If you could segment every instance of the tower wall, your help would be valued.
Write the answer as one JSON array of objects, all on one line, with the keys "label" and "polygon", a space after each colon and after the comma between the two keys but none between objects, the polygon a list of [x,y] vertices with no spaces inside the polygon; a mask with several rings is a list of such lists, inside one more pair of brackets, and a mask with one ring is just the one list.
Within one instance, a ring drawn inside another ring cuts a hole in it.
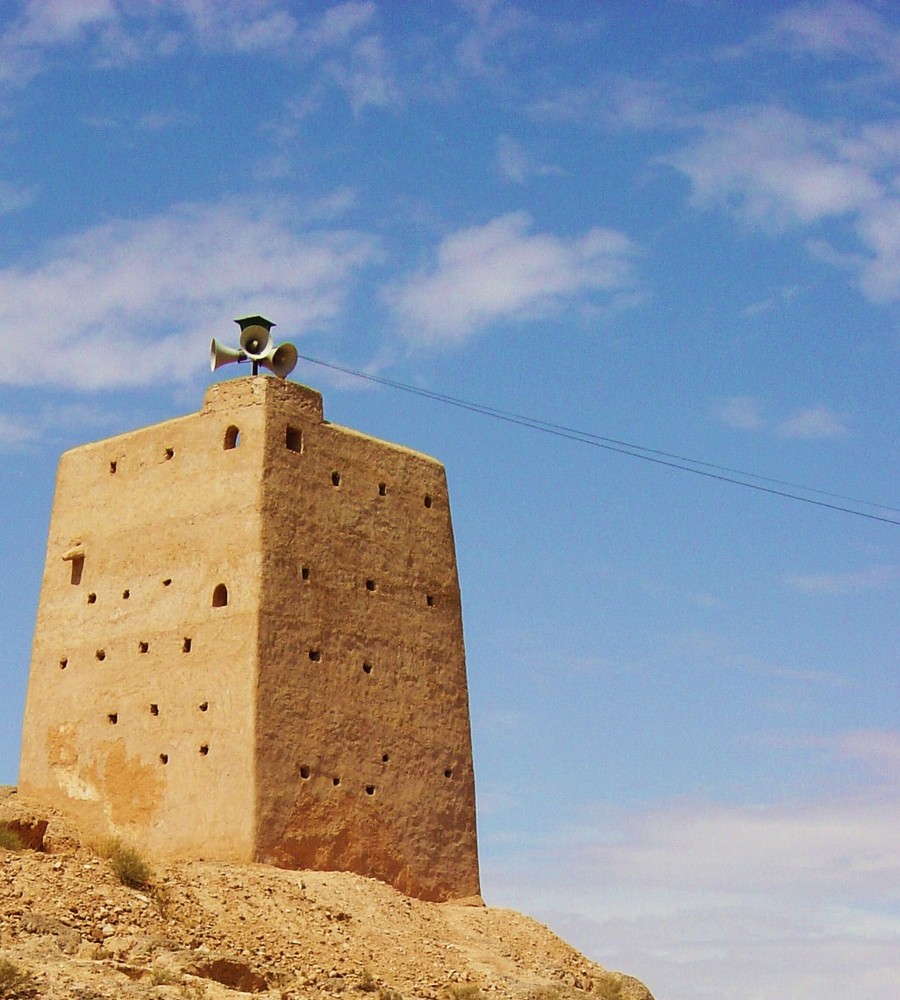
[{"label": "tower wall", "polygon": [[302,435],[302,452],[284,447],[299,387],[270,380],[263,516],[263,573],[257,737],[259,857],[287,866],[352,870],[390,882],[410,894],[433,900],[479,894],[475,826],[475,805],[460,599],[445,472],[434,459],[322,421],[312,414],[294,422]]},{"label": "tower wall", "polygon": [[[24,724],[20,784],[23,790],[64,807],[97,832],[139,840],[150,849],[171,854],[210,854],[235,859],[252,857],[254,841],[255,770],[252,751],[256,678],[256,616],[260,584],[259,522],[261,457],[248,450],[222,448],[229,418],[209,410],[66,452],[60,463],[36,628]],[[249,409],[243,421],[245,434],[263,433],[263,412]],[[228,604],[213,607],[214,588],[225,582]]]},{"label": "tower wall", "polygon": [[318,392],[268,377],[248,377],[210,386],[200,413],[69,451],[60,463],[26,704],[20,788],[70,813],[99,835],[117,834],[162,855],[265,861],[291,867],[350,870],[386,880],[409,894],[431,899],[475,896],[479,893],[472,761],[459,589],[444,470],[434,459],[325,422]]}]

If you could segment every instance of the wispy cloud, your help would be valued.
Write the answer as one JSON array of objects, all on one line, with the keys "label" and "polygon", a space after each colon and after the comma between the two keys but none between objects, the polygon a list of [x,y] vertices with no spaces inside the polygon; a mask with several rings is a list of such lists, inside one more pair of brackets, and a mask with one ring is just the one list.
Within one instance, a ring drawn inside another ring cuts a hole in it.
[{"label": "wispy cloud", "polygon": [[28,206],[34,200],[34,189],[0,180],[0,215],[16,212]]},{"label": "wispy cloud", "polygon": [[823,218],[858,212],[882,197],[881,185],[855,148],[852,135],[835,126],[823,124],[773,105],[715,112],[700,119],[702,136],[678,152],[667,157],[668,162],[690,178],[693,186],[693,202],[701,207],[724,205],[750,223],[779,230],[797,222],[807,224]]},{"label": "wispy cloud", "polygon": [[[900,788],[895,780],[879,783],[864,779],[859,786],[824,800],[783,801],[777,804],[724,804],[693,800],[614,810],[602,804],[575,817],[570,827],[548,831],[546,840],[492,861],[484,875],[485,891],[491,902],[523,908],[548,922],[598,961],[637,974],[657,993],[675,1000],[754,1000],[758,997],[790,996],[794,1000],[819,1000],[839,987],[846,996],[865,996],[870,1000],[893,1000],[900,972],[897,944],[900,939],[900,849],[895,832],[900,818]],[[855,758],[878,774],[895,776],[900,734],[888,731],[838,734],[824,740],[839,756]],[[547,864],[549,845],[555,844],[556,862]]]},{"label": "wispy cloud", "polygon": [[558,167],[535,160],[525,149],[522,145],[508,135],[503,135],[498,138],[496,145],[495,167],[500,175],[505,179],[513,183],[522,184],[530,177],[557,176],[562,175],[562,170]]},{"label": "wispy cloud", "polygon": [[[700,136],[664,160],[691,179],[693,203],[702,208],[720,207],[734,214],[746,224],[777,232],[842,219],[851,224],[857,240],[856,254],[833,248],[857,274],[861,288],[875,302],[900,300],[900,238],[897,233],[900,216],[900,200],[890,179],[900,166],[900,150],[895,129],[886,130],[884,123],[856,126],[820,122],[776,106],[760,106],[713,113],[699,118]],[[832,248],[824,236],[816,236],[823,256]]]},{"label": "wispy cloud", "polygon": [[756,396],[733,396],[714,401],[713,412],[718,420],[736,430],[752,431],[773,430],[782,437],[816,439],[842,437],[848,434],[846,418],[832,409],[822,404],[796,410],[788,416],[775,419],[768,415],[769,406]]},{"label": "wispy cloud", "polygon": [[758,398],[747,396],[728,397],[714,403],[714,411],[719,420],[731,428],[743,430],[755,430],[764,426],[763,405]]},{"label": "wispy cloud", "polygon": [[344,92],[355,114],[367,106],[385,107],[397,103],[399,92],[384,44],[373,24],[379,12],[375,3],[351,1],[300,14],[285,0],[196,0],[165,0],[140,7],[121,0],[27,0],[0,38],[0,84],[19,89],[45,70],[61,51],[78,47],[85,50],[85,60],[105,69],[145,59],[171,57],[191,45],[202,51],[241,53],[267,52],[315,66],[318,74],[311,83],[312,91],[334,85]]},{"label": "wispy cloud", "polygon": [[828,438],[845,436],[848,432],[845,419],[840,415],[822,404],[797,412],[780,423],[778,429],[781,436],[799,438]]},{"label": "wispy cloud", "polygon": [[207,338],[224,335],[236,310],[255,312],[262,301],[283,327],[299,333],[313,324],[325,324],[337,314],[354,273],[378,257],[376,242],[365,234],[343,230],[306,232],[293,227],[288,206],[259,207],[242,201],[213,205],[186,205],[138,222],[116,221],[85,231],[49,248],[40,264],[0,270],[0,323],[11,329],[25,313],[42,332],[44,348],[25,365],[7,351],[0,359],[0,381],[9,384],[48,383],[83,388],[146,384],[163,378],[184,379],[201,366]]},{"label": "wispy cloud", "polygon": [[848,56],[882,63],[896,71],[900,71],[900,32],[893,28],[876,9],[853,0],[830,0],[824,3],[803,3],[776,14],[772,30],[767,37],[770,44],[778,45],[796,54],[811,54],[819,57]]},{"label": "wispy cloud", "polygon": [[834,596],[839,596],[857,592],[884,588],[892,584],[897,578],[898,573],[895,566],[874,566],[864,569],[851,572],[824,574],[792,574],[785,577],[784,582],[801,593]]},{"label": "wispy cloud", "polygon": [[28,421],[0,412],[0,450],[13,450],[40,436],[40,431],[34,426],[33,422]]},{"label": "wispy cloud", "polygon": [[435,267],[421,271],[395,286],[388,294],[389,302],[408,337],[419,344],[459,343],[498,320],[523,321],[545,315],[600,295],[608,297],[635,287],[634,265],[638,248],[621,232],[597,227],[578,237],[565,238],[545,233],[531,234],[532,220],[526,212],[517,212],[448,235],[438,248]]}]

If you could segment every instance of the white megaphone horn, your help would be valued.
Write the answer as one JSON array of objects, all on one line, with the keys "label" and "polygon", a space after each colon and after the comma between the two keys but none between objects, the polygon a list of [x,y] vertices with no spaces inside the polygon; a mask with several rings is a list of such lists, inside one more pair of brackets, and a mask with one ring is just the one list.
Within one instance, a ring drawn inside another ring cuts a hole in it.
[{"label": "white megaphone horn", "polygon": [[240,339],[240,344],[243,351],[250,360],[258,362],[267,357],[272,351],[273,347],[272,338],[268,328],[259,324],[251,324],[242,328]]},{"label": "white megaphone horn", "polygon": [[247,360],[247,356],[243,350],[230,348],[219,344],[213,338],[210,345],[210,370],[214,371],[223,366],[230,363],[238,363]]},{"label": "white megaphone horn", "polygon": [[291,373],[297,364],[298,354],[296,347],[287,341],[271,351],[266,357],[259,360],[259,364],[273,372],[278,377],[284,379]]}]

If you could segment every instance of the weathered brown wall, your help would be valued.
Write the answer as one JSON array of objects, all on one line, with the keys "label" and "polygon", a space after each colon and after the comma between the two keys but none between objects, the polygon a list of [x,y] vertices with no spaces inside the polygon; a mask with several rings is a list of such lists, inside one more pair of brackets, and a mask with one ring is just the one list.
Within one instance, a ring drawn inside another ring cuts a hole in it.
[{"label": "weathered brown wall", "polygon": [[[303,387],[271,381],[263,499],[263,608],[260,631],[260,687],[257,743],[260,858],[288,866],[350,870],[384,879],[410,894],[434,900],[479,894],[475,826],[475,805],[460,599],[445,474],[441,465],[431,458],[319,420],[314,413],[297,417],[297,401]],[[287,426],[302,431],[302,453],[285,448]]]},{"label": "weathered brown wall", "polygon": [[[25,791],[62,806],[101,832],[117,833],[163,854],[263,860],[287,866],[350,870],[384,879],[412,895],[435,900],[479,894],[473,777],[460,601],[444,468],[428,457],[324,422],[318,392],[262,376],[211,385],[201,413],[68,452],[60,466],[27,700],[20,784]],[[85,553],[83,578],[73,585],[63,554],[78,543]],[[212,589],[221,582],[228,587],[228,606],[212,607]],[[228,427],[240,430],[236,447],[225,448]]]}]

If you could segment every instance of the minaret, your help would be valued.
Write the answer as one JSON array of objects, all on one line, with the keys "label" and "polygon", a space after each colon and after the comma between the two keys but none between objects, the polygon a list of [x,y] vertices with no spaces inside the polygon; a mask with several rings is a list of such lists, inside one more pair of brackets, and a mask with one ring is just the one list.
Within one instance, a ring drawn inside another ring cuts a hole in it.
[{"label": "minaret", "polygon": [[71,450],[60,461],[34,644],[24,724],[20,789],[74,817],[91,835],[120,837],[158,856],[266,862],[286,867],[352,871],[387,881],[409,895],[436,901],[479,896],[473,769],[459,588],[445,472],[435,459],[326,422],[319,392],[278,378],[254,375],[210,385],[201,412]]}]

